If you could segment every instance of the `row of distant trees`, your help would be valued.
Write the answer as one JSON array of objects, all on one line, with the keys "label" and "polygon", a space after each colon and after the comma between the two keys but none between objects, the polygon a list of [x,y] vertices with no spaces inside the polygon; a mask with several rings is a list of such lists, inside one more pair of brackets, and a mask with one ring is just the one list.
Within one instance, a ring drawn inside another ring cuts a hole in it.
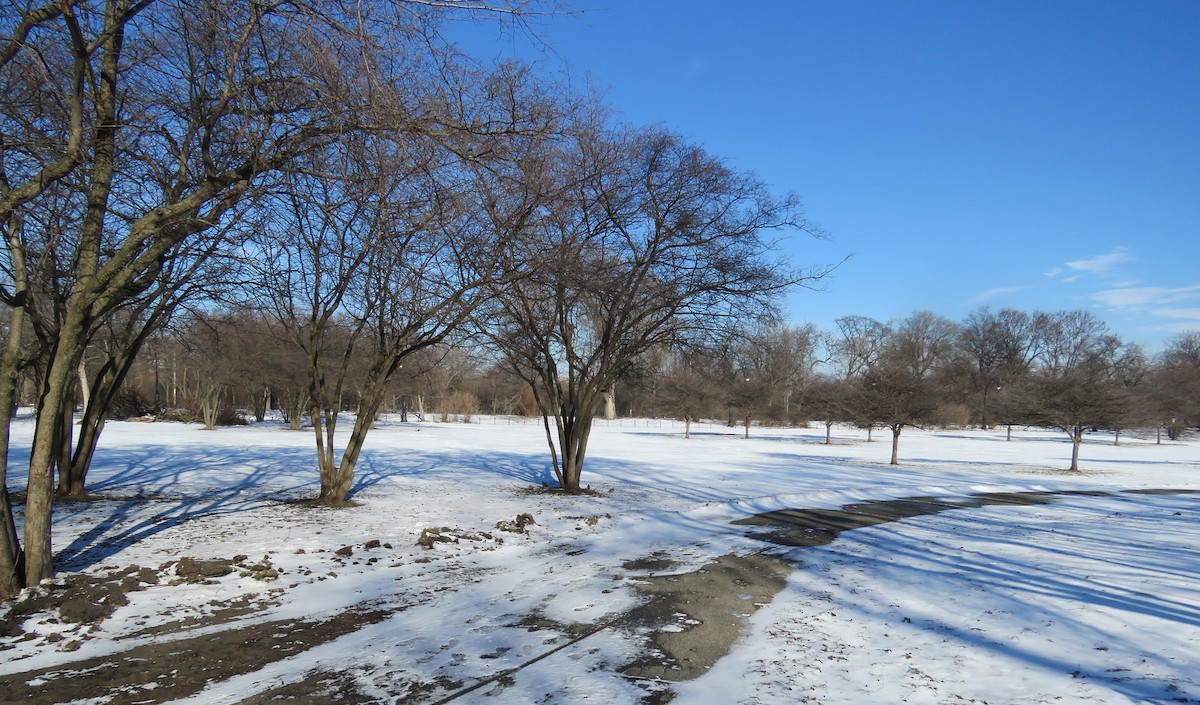
[{"label": "row of distant trees", "polygon": [[[925,311],[888,323],[860,316],[842,317],[833,331],[767,321],[692,345],[648,349],[623,369],[613,384],[603,388],[597,413],[679,418],[688,424],[703,419],[750,425],[824,423],[827,433],[836,422],[892,431],[892,463],[898,462],[898,438],[908,426],[1035,425],[1063,429],[1075,443],[1071,469],[1078,468],[1078,447],[1087,429],[1106,429],[1118,436],[1126,429],[1152,428],[1172,439],[1200,424],[1200,332],[1179,333],[1154,357],[1114,335],[1102,321],[1087,311],[1030,312],[984,308],[958,323]],[[196,316],[188,325],[156,336],[146,347],[112,412],[121,415],[172,415],[206,424],[235,423],[276,410],[295,430],[306,424],[308,384],[304,356],[269,316],[244,310]],[[534,387],[514,372],[498,346],[463,342],[432,347],[410,357],[388,386],[380,409],[435,419],[466,419],[478,413],[536,416],[541,413]],[[358,391],[370,361],[352,356],[339,409],[359,409]]]}]

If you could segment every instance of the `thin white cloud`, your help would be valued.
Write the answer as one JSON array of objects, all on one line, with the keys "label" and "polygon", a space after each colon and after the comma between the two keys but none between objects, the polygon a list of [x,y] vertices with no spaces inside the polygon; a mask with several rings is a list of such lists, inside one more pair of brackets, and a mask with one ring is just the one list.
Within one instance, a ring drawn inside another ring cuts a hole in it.
[{"label": "thin white cloud", "polygon": [[1109,253],[1071,261],[1067,262],[1065,266],[1074,271],[1097,275],[1107,274],[1119,265],[1134,260],[1127,247],[1120,246],[1115,248]]},{"label": "thin white cloud", "polygon": [[1105,305],[1122,308],[1140,308],[1148,306],[1164,306],[1196,300],[1200,300],[1200,285],[1174,288],[1158,287],[1129,287],[1110,289],[1094,293],[1090,297]]},{"label": "thin white cloud", "polygon": [[1200,323],[1200,307],[1196,308],[1162,308],[1153,310],[1152,313],[1157,316],[1165,318],[1178,319],[1190,319]]},{"label": "thin white cloud", "polygon": [[983,303],[1029,288],[1025,286],[1013,286],[1011,287],[997,287],[986,290],[975,295],[972,299],[974,302]]},{"label": "thin white cloud", "polygon": [[1151,314],[1157,317],[1166,319],[1172,322],[1170,327],[1177,332],[1194,331],[1200,331],[1200,308],[1162,308],[1153,310]]},{"label": "thin white cloud", "polygon": [[1049,278],[1053,278],[1059,275],[1063,271],[1061,267],[1054,267],[1043,274]]}]

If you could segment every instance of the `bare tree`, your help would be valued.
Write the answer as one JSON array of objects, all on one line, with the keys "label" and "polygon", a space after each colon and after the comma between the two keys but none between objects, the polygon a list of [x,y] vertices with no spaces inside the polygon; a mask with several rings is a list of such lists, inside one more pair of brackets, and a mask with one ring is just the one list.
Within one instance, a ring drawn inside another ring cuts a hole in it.
[{"label": "bare tree", "polygon": [[[489,75],[472,76],[465,67],[453,76],[462,95],[439,95],[445,84],[432,86],[433,101],[454,100],[456,128],[433,135],[398,128],[339,143],[289,176],[260,247],[265,254],[264,290],[272,293],[271,310],[306,354],[309,380],[308,395],[321,481],[320,502],[343,505],[352,486],[354,470],[368,432],[389,392],[391,381],[407,357],[448,340],[459,331],[486,294],[486,285],[505,275],[507,243],[519,229],[511,226],[532,212],[531,193],[521,181],[521,163],[558,118],[548,97],[532,89],[528,72],[507,66]],[[340,413],[352,388],[358,404],[349,440],[339,454],[334,439]]]},{"label": "bare tree", "polygon": [[661,402],[670,413],[685,422],[685,438],[690,438],[691,425],[708,415],[713,414],[725,397],[721,389],[722,381],[714,359],[702,349],[682,350],[674,356],[664,372],[661,387]]},{"label": "bare tree", "polygon": [[1151,387],[1154,391],[1154,405],[1158,417],[1155,421],[1159,427],[1166,427],[1169,436],[1173,441],[1188,429],[1200,426],[1200,331],[1186,331],[1172,338],[1159,356],[1152,374]]},{"label": "bare tree", "polygon": [[494,328],[494,338],[515,371],[530,383],[542,412],[556,480],[566,492],[582,491],[580,480],[593,419],[602,408],[605,393],[639,357],[734,322],[751,320],[767,311],[773,296],[791,284],[819,278],[823,272],[795,275],[770,258],[765,234],[779,228],[816,229],[802,218],[796,197],[774,198],[755,177],[739,174],[699,148],[664,130],[606,130],[585,124],[562,149],[550,178],[563,185],[530,231],[529,250],[522,255],[525,276],[495,291],[503,312],[503,324]]},{"label": "bare tree", "polygon": [[892,432],[891,464],[897,465],[900,433],[908,426],[920,427],[937,421],[944,388],[937,375],[949,361],[958,329],[953,322],[922,310],[895,324],[885,346],[873,365],[869,366],[861,381],[864,409],[870,420],[887,426]]},{"label": "bare tree", "polygon": [[1042,341],[1042,351],[1021,397],[1025,418],[1031,422],[1060,429],[1068,434],[1072,442],[1071,471],[1079,470],[1079,454],[1085,430],[1090,427],[1115,428],[1128,402],[1125,391],[1119,383],[1115,362],[1122,357],[1123,344],[1101,320],[1083,309],[1037,314],[1035,324]]},{"label": "bare tree", "polygon": [[1027,313],[1012,309],[1003,309],[997,312],[982,308],[971,313],[964,322],[958,344],[969,370],[969,389],[979,399],[977,410],[982,428],[991,428],[993,414],[988,402],[1005,386],[1025,375],[1038,352],[1038,338],[1035,334],[1034,319]]}]

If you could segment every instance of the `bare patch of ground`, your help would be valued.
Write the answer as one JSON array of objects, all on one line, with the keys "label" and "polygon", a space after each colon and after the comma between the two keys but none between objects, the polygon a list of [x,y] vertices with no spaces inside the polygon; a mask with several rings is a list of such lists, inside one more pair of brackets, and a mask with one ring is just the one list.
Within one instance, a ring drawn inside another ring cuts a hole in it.
[{"label": "bare patch of ground", "polygon": [[[260,669],[268,664],[307,650],[382,620],[395,610],[345,612],[324,621],[274,621],[183,639],[137,646],[119,654],[86,659],[69,664],[0,677],[0,702],[22,703],[26,705],[50,705],[84,699],[103,698],[108,705],[154,704],[182,698],[198,692],[210,682],[224,680]],[[349,703],[366,701],[342,700]]]},{"label": "bare patch of ground", "polygon": [[728,653],[746,620],[761,606],[770,602],[786,584],[786,576],[793,568],[792,563],[769,555],[753,554],[746,556],[725,555],[694,572],[650,577],[635,586],[648,600],[619,621],[622,626],[648,630],[653,651],[623,669],[626,674],[638,678],[673,681],[690,680],[706,672],[722,656]]}]

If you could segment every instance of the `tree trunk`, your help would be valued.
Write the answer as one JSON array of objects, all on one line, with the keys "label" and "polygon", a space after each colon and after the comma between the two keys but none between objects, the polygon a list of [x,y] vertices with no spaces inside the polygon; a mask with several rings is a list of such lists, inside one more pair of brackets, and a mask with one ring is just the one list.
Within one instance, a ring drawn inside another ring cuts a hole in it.
[{"label": "tree trunk", "polygon": [[867,430],[867,442],[872,442],[873,426],[868,425]]},{"label": "tree trunk", "polygon": [[56,430],[55,453],[54,466],[58,473],[59,481],[58,494],[64,494],[65,487],[63,483],[68,480],[71,461],[71,456],[74,443],[74,413],[76,390],[73,379],[69,384],[68,398],[62,407]]},{"label": "tree trunk", "polygon": [[1114,430],[1114,439],[1113,446],[1120,446],[1120,429],[1118,428]]},{"label": "tree trunk", "polygon": [[75,371],[84,349],[80,337],[85,327],[82,312],[69,309],[49,361],[39,400],[37,421],[31,450],[24,521],[25,569],[25,586],[35,585],[53,575],[53,560],[51,534],[51,517],[54,491],[53,474],[60,436],[58,431],[64,408],[71,403]]},{"label": "tree trunk", "polygon": [[223,391],[219,385],[215,384],[210,384],[200,396],[200,404],[204,430],[214,430],[219,416],[220,409],[223,399]]},{"label": "tree trunk", "polygon": [[688,414],[684,416],[685,426],[685,439],[690,439],[690,434],[691,418]]},{"label": "tree trunk", "polygon": [[255,397],[254,413],[256,422],[260,423],[264,421],[266,413],[269,407],[272,396],[271,388],[267,387],[260,394]]},{"label": "tree trunk", "polygon": [[549,423],[549,414],[543,410],[542,416],[543,424],[548,445],[550,450],[552,461],[552,470],[556,479],[559,483],[560,487],[565,487],[565,485],[557,451]]},{"label": "tree trunk", "polygon": [[1072,453],[1070,471],[1079,471],[1079,454],[1083,436],[1083,427],[1078,425],[1073,428],[1071,435],[1072,443]]},{"label": "tree trunk", "polygon": [[581,492],[581,477],[587,444],[592,424],[592,417],[580,415],[575,417],[560,419],[559,432],[561,455],[563,490],[569,493],[576,494]]},{"label": "tree trunk", "polygon": [[744,418],[744,438],[747,439],[749,438],[749,434],[751,419],[750,413],[747,413]]},{"label": "tree trunk", "polygon": [[892,434],[892,447],[890,463],[892,465],[898,465],[898,446],[899,440],[903,426],[897,424],[891,426]]},{"label": "tree trunk", "polygon": [[[344,506],[353,485],[354,472],[368,433],[380,406],[378,401],[368,398],[358,411],[347,444],[337,468],[333,470],[329,484],[328,491],[323,494],[322,502],[327,505],[337,507]],[[332,435],[328,440],[332,448]]]},{"label": "tree trunk", "polygon": [[1006,441],[1011,441],[1012,439],[1012,424],[1010,423],[1011,424],[1007,424],[1007,428]]},{"label": "tree trunk", "polygon": [[91,388],[87,377],[85,357],[81,357],[77,370],[79,385],[80,402],[81,408],[86,409],[89,403],[91,395]]},{"label": "tree trunk", "polygon": [[617,416],[615,401],[615,384],[608,387],[604,393],[604,418],[607,420],[614,420]]},{"label": "tree trunk", "polygon": [[[10,318],[7,344],[0,365],[0,600],[15,597],[23,585],[23,559],[7,486],[8,455],[12,418],[14,414],[22,331],[24,324],[24,305],[13,306]],[[18,297],[18,301],[23,301],[23,297]]]},{"label": "tree trunk", "polygon": [[333,444],[337,421],[337,412],[331,409],[322,410],[314,404],[310,411],[310,415],[315,436],[320,484],[319,501],[325,501],[333,490],[334,479],[337,469],[334,463],[334,449]]},{"label": "tree trunk", "polygon": [[830,421],[825,421],[824,423],[826,432],[825,437],[825,445],[831,445],[831,428],[834,422]]}]

